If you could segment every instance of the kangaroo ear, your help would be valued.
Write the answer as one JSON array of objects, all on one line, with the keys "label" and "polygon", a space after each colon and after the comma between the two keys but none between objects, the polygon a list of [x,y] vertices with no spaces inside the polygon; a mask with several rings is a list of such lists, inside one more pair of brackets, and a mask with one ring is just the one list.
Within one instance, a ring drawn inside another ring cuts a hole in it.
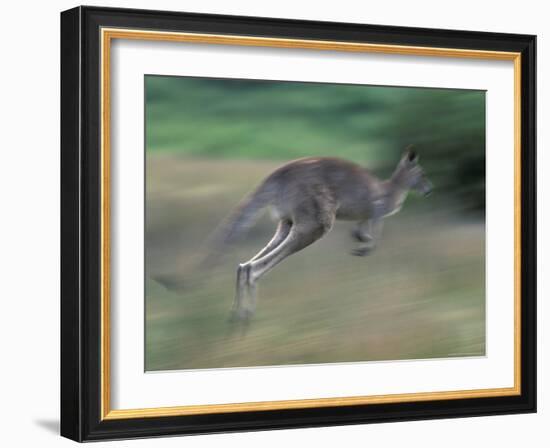
[{"label": "kangaroo ear", "polygon": [[413,150],[413,145],[409,145],[405,150],[405,152],[403,158],[409,162],[418,162],[419,157],[417,153]]}]

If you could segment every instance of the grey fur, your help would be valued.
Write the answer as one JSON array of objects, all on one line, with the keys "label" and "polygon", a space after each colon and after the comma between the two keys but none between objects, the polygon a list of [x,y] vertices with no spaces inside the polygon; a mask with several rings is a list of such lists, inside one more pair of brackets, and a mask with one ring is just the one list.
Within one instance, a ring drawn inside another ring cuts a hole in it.
[{"label": "grey fur", "polygon": [[261,251],[248,261],[239,265],[237,272],[236,291],[232,314],[235,320],[248,320],[254,313],[256,306],[258,280],[286,258],[310,245],[328,233],[336,219],[357,221],[357,225],[352,234],[359,244],[352,254],[364,257],[375,248],[381,237],[383,219],[400,211],[410,189],[426,195],[431,192],[432,186],[418,163],[418,157],[412,150],[406,150],[391,177],[386,180],[381,180],[365,168],[351,162],[336,158],[304,158],[287,163],[268,176],[257,189],[244,200],[230,217],[221,227],[216,245],[227,243],[253,225],[260,211],[269,206],[279,222],[276,232],[272,239]]}]

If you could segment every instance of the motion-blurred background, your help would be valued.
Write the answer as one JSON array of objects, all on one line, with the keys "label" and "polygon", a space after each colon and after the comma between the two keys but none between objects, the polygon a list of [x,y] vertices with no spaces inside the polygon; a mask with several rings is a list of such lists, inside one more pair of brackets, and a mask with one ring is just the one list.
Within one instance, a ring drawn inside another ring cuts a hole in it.
[{"label": "motion-blurred background", "polygon": [[[152,76],[146,76],[146,333],[145,348],[146,370],[159,370],[476,356],[485,354],[485,92],[479,91]],[[405,146],[414,144],[421,163],[436,188],[430,198],[409,197],[400,213],[387,219],[381,244],[368,258],[349,255],[355,244],[349,236],[352,223],[338,222],[328,236],[279,265],[260,282],[258,310],[245,335],[235,332],[227,321],[233,297],[237,264],[251,258],[272,236],[275,226],[267,215],[207,273],[194,269],[209,235],[245,194],[277,167],[290,160],[306,156],[335,156],[358,162],[382,177],[389,177]],[[177,277],[184,286],[179,292],[169,291],[153,279],[159,275]]]}]

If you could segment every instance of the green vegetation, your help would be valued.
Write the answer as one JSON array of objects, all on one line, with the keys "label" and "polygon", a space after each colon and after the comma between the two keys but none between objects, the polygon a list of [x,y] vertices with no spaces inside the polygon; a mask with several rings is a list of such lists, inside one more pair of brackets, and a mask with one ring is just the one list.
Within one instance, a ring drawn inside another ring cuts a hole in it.
[{"label": "green vegetation", "polygon": [[[158,370],[429,358],[485,355],[485,225],[483,217],[485,192],[485,92],[475,91],[386,87],[146,76],[146,294],[145,370]],[[275,226],[266,215],[236,247],[228,247],[216,266],[206,271],[196,268],[210,234],[241,198],[284,161],[305,156],[336,156],[355,161],[383,176],[389,175],[405,146],[413,143],[421,157],[421,163],[436,187],[429,199],[410,195],[401,212],[387,219],[381,244],[370,256],[361,258],[348,255],[355,245],[349,236],[352,223],[338,222],[328,236],[277,266],[260,284],[258,311],[244,338],[227,321],[233,297],[236,266],[256,253],[272,236]],[[176,273],[186,286],[179,294],[168,291],[154,280],[155,276]]]},{"label": "green vegetation", "polygon": [[[260,285],[258,311],[244,337],[228,322],[234,291],[236,269],[239,263],[250,258],[270,239],[274,230],[274,223],[266,216],[235,247],[227,247],[223,258],[210,270],[197,269],[204,242],[219,223],[248,191],[280,162],[194,159],[170,154],[148,156],[146,254],[146,370],[159,370],[430,358],[481,355],[485,354],[485,237],[483,220],[464,219],[439,207],[429,208],[431,198],[406,203],[401,213],[387,219],[383,239],[378,249],[366,258],[349,255],[355,244],[350,237],[351,223],[338,222],[327,236],[307,249],[288,258],[263,279]],[[184,280],[184,288],[179,294],[168,291],[154,280],[155,275],[176,273]]]},{"label": "green vegetation", "polygon": [[337,156],[358,162],[387,174],[407,145],[414,144],[421,157],[423,165],[438,188],[439,193],[457,199],[462,207],[482,211],[484,207],[485,151],[485,92],[479,91],[287,82],[154,76],[146,76],[146,140],[148,152],[171,152],[189,156],[234,159],[262,159],[284,161],[306,156]]}]

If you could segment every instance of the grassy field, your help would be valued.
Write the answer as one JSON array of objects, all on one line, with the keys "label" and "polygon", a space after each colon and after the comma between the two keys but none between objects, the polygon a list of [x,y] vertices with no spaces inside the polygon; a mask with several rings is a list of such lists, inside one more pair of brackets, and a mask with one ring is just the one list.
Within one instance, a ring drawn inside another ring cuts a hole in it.
[{"label": "grassy field", "polygon": [[[485,231],[483,219],[455,213],[437,193],[426,199],[409,198],[402,211],[387,220],[381,246],[367,258],[350,256],[354,244],[349,235],[351,224],[339,222],[325,238],[286,260],[261,281],[257,314],[245,335],[234,332],[228,318],[234,292],[235,272],[238,264],[254,255],[272,235],[275,226],[266,215],[242,242],[228,249],[217,265],[207,272],[197,272],[193,267],[204,248],[202,244],[219,222],[245,194],[281,162],[266,160],[219,160],[159,151],[147,153],[146,228],[146,370],[160,370],[411,359],[481,355],[485,354]],[[153,279],[156,275],[178,273],[187,286],[178,294],[168,291]]]}]

